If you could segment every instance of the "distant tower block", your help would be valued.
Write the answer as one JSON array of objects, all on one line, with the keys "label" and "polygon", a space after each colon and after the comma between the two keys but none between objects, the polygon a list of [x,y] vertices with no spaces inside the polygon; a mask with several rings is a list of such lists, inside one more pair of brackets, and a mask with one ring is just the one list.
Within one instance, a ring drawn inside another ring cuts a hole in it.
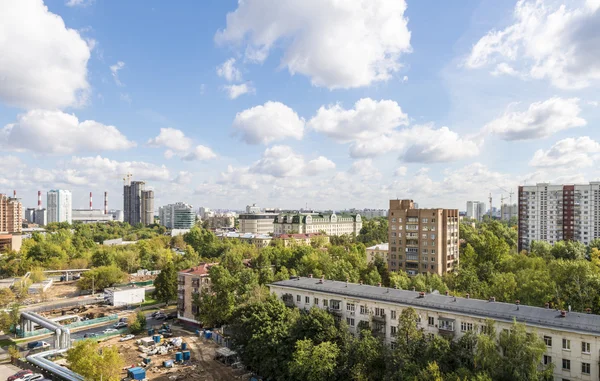
[{"label": "distant tower block", "polygon": [[108,193],[106,190],[104,193],[104,214],[108,214]]}]

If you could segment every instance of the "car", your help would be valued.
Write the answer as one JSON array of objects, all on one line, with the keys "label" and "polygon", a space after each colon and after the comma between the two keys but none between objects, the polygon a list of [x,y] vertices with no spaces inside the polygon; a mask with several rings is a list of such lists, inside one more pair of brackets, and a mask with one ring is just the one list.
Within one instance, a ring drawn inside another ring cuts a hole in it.
[{"label": "car", "polygon": [[133,339],[136,336],[132,334],[129,334],[125,336],[120,339],[119,341],[125,341]]},{"label": "car", "polygon": [[113,327],[116,329],[118,329],[127,327],[127,323],[125,322],[118,322],[113,325]]},{"label": "car", "polygon": [[166,318],[166,320],[170,320],[178,318],[177,317],[177,312],[172,312],[174,313],[169,313]]},{"label": "car", "polygon": [[32,350],[34,350],[46,348],[50,347],[50,344],[44,341],[35,341],[27,344],[27,349]]},{"label": "car", "polygon": [[118,330],[113,328],[108,328],[103,331],[103,334],[109,334],[118,333]]},{"label": "car", "polygon": [[39,381],[43,379],[44,379],[44,375],[37,373],[33,374],[28,374],[14,381]]},{"label": "car", "polygon": [[128,321],[128,317],[123,317],[119,319],[119,322],[123,322],[127,323]]},{"label": "car", "polygon": [[30,370],[22,370],[7,378],[7,381],[13,381],[22,377],[25,375],[34,373]]},{"label": "car", "polygon": [[97,337],[100,335],[97,333],[86,333],[85,335],[84,333],[84,338],[92,338]]},{"label": "car", "polygon": [[151,317],[155,318],[158,315],[163,314],[164,316],[164,312],[160,310],[158,311],[156,311],[151,314]]},{"label": "car", "polygon": [[155,321],[156,320],[159,320],[166,319],[167,315],[161,312],[161,313],[158,314],[154,316]]}]

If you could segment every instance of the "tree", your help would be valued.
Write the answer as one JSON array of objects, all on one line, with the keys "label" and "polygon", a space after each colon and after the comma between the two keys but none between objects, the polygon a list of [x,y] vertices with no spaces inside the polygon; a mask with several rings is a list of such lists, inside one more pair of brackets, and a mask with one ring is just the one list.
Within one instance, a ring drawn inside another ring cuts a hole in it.
[{"label": "tree", "polygon": [[133,320],[129,322],[129,329],[132,334],[138,334],[144,332],[146,328],[147,322],[146,316],[144,312],[140,310],[133,319]]},{"label": "tree", "polygon": [[161,272],[157,277],[154,282],[155,289],[154,294],[155,299],[164,302],[168,305],[169,301],[177,299],[177,273],[175,270],[174,264],[172,262],[168,262]]},{"label": "tree", "polygon": [[83,273],[77,284],[79,289],[85,289],[102,290],[105,288],[111,287],[117,284],[124,282],[127,276],[122,270],[115,266],[102,266]]},{"label": "tree", "polygon": [[98,342],[90,339],[86,339],[75,343],[73,347],[67,352],[67,360],[71,369],[75,372],[83,376],[86,380],[93,381],[98,381],[102,380],[111,381],[117,381],[121,379],[121,369],[124,364],[123,358],[119,355],[117,346],[105,347],[100,350]]},{"label": "tree", "polygon": [[428,363],[427,367],[420,372],[417,378],[418,381],[443,381],[442,373],[441,373],[438,365],[435,361]]},{"label": "tree", "polygon": [[336,361],[340,351],[335,343],[325,342],[316,345],[310,340],[300,340],[296,342],[296,348],[289,366],[290,379],[301,381],[307,380],[322,381],[327,381],[334,375],[334,371],[336,367]]},{"label": "tree", "polygon": [[499,346],[503,356],[496,371],[500,372],[493,379],[522,381],[531,380],[545,380],[552,376],[552,367],[541,368],[540,365],[542,357],[546,350],[545,342],[534,332],[528,333],[524,324],[516,323],[516,320],[510,330],[500,332]]}]

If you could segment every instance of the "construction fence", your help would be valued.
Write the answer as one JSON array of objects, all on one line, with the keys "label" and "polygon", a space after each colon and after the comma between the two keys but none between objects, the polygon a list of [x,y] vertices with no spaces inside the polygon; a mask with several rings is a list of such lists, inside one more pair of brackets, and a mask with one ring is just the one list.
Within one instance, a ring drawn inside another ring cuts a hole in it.
[{"label": "construction fence", "polygon": [[[64,326],[71,329],[75,328],[88,326],[96,324],[108,322],[118,320],[119,316],[117,314],[113,314],[108,316],[98,318],[75,322]],[[45,328],[23,333],[21,329],[17,330],[18,337],[24,338],[36,336],[41,335],[55,333]]]}]

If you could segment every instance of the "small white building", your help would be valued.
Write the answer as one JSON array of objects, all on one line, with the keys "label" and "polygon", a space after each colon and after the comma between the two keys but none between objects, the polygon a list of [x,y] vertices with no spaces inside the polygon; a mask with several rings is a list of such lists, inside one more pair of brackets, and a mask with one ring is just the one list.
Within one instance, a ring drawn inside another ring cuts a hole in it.
[{"label": "small white building", "polygon": [[145,289],[140,287],[131,286],[131,287],[108,288],[104,290],[104,296],[105,302],[113,306],[120,306],[138,304],[144,302],[145,298]]}]

